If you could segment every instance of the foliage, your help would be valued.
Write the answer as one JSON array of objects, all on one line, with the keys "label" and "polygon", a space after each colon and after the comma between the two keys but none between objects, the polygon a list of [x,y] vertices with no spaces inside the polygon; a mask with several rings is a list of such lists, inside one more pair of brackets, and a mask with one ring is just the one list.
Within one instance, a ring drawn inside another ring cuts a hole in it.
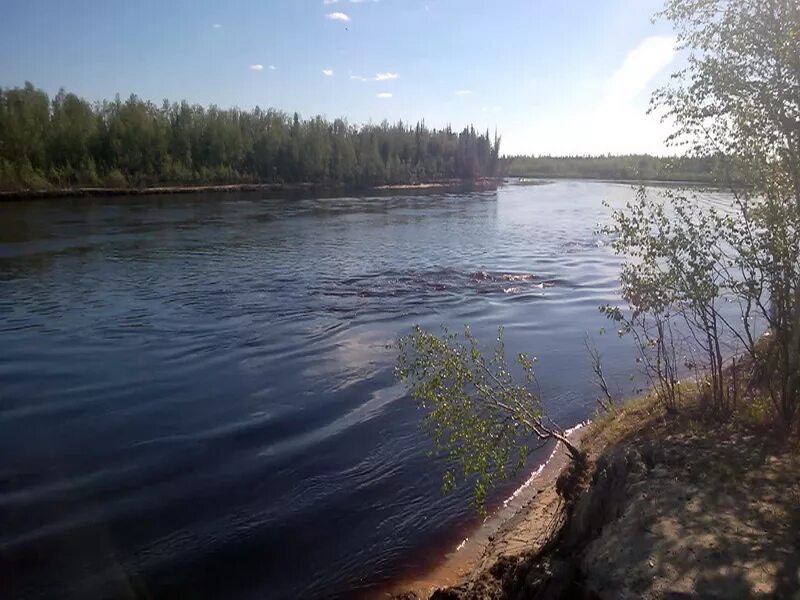
[{"label": "foliage", "polygon": [[534,359],[525,354],[518,354],[517,363],[524,376],[522,382],[516,382],[507,361],[501,328],[493,354],[487,359],[469,328],[465,328],[463,337],[445,330],[438,336],[417,326],[411,335],[401,338],[397,343],[399,354],[395,375],[410,389],[412,396],[426,412],[423,423],[431,435],[437,449],[447,457],[451,465],[444,475],[444,489],[449,491],[459,480],[474,479],[476,504],[483,509],[487,493],[494,483],[507,477],[524,465],[531,445],[550,440],[562,441],[575,458],[580,458],[580,454],[557,428],[546,424],[539,394],[535,390]]},{"label": "foliage", "polygon": [[125,188],[127,185],[127,181],[124,175],[117,169],[113,169],[105,176],[104,183],[105,185],[111,188]]},{"label": "foliage", "polygon": [[669,181],[715,183],[721,180],[725,174],[723,157],[717,154],[711,154],[707,156],[695,157],[660,157],[648,155],[600,156],[517,156],[504,158],[501,165],[502,170],[507,176],[524,177],[582,178],[631,181]]},{"label": "foliage", "polygon": [[[669,0],[662,15],[676,25],[681,46],[689,53],[688,66],[674,76],[672,84],[654,94],[653,104],[678,126],[669,141],[687,146],[690,156],[723,156],[722,170],[735,198],[730,212],[724,214],[678,193],[666,193],[661,201],[651,202],[643,191],[622,211],[617,211],[606,232],[613,236],[616,251],[629,257],[622,274],[623,295],[628,303],[628,311],[604,306],[605,313],[637,337],[646,369],[654,378],[667,405],[675,400],[669,395],[677,389],[677,355],[690,348],[701,349],[701,364],[684,354],[685,368],[709,370],[709,397],[716,410],[732,410],[737,399],[736,369],[726,369],[720,341],[724,335],[732,336],[748,356],[768,368],[770,393],[777,418],[790,431],[800,411],[800,67],[800,8],[794,0]],[[729,319],[719,305],[730,302],[739,307],[739,319]],[[759,323],[765,324],[772,343],[759,345]],[[733,173],[745,180],[747,187],[735,186]]]},{"label": "foliage", "polygon": [[52,99],[28,82],[23,88],[0,89],[0,186],[8,189],[99,184],[139,186],[165,184],[220,183],[331,183],[358,186],[411,183],[441,179],[472,179],[496,174],[500,139],[468,127],[457,133],[450,128],[430,129],[421,122],[412,127],[403,123],[355,126],[341,119],[329,121],[319,117],[305,119],[272,109],[256,108],[250,111],[164,102],[161,107],[132,95],[129,99],[92,104],[62,90]]},{"label": "foliage", "polygon": [[797,101],[800,90],[800,72],[798,66],[800,51],[800,8],[795,0],[669,0],[660,16],[671,21],[677,30],[680,46],[687,51],[687,67],[673,75],[673,83],[653,94],[653,106],[665,109],[665,117],[677,125],[669,141],[688,147],[691,155],[704,155],[714,152],[734,158],[736,166],[742,168],[751,185],[773,187],[775,169],[789,176],[797,160],[797,151],[800,140],[800,106]]},{"label": "foliage", "polygon": [[587,335],[584,340],[584,345],[590,358],[595,384],[602,394],[597,400],[600,409],[605,413],[614,413],[618,411],[617,400],[612,393],[604,371],[602,360],[602,356],[591,338]]},{"label": "foliage", "polygon": [[731,158],[731,168],[744,173],[753,192],[736,192],[737,213],[728,239],[734,251],[733,267],[739,271],[740,281],[731,286],[746,309],[757,311],[769,324],[774,340],[770,357],[759,356],[750,331],[745,331],[748,350],[755,358],[768,360],[774,374],[771,392],[778,414],[787,428],[791,428],[800,404],[800,7],[795,0],[670,0],[662,14],[676,24],[681,44],[689,51],[688,68],[676,74],[674,84],[658,92],[653,101],[666,108],[666,114],[678,124],[673,141],[688,144],[694,154],[716,150]]},{"label": "foliage", "polygon": [[621,325],[620,333],[633,335],[640,352],[639,360],[659,398],[668,410],[675,410],[680,399],[680,373],[682,369],[699,370],[698,362],[694,359],[695,351],[700,351],[712,385],[711,394],[715,409],[727,408],[732,400],[722,384],[723,356],[721,341],[725,326],[732,327],[719,307],[725,286],[730,285],[722,266],[725,231],[732,226],[731,218],[712,208],[702,211],[690,197],[672,192],[664,192],[662,201],[653,202],[641,187],[635,201],[614,212],[612,222],[602,230],[614,240],[612,246],[617,253],[627,257],[621,272],[622,295],[629,305],[627,313],[609,305],[601,309],[607,316]]}]

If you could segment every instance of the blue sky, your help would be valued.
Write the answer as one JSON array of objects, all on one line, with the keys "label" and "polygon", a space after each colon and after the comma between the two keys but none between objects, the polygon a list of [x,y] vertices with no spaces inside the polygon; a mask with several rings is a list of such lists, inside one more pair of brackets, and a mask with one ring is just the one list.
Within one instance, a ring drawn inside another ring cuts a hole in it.
[{"label": "blue sky", "polygon": [[651,89],[665,82],[679,64],[669,23],[650,21],[663,0],[227,0],[1,0],[0,15],[0,87],[17,86],[28,80],[54,94],[60,86],[93,100],[134,93],[157,102],[165,99],[248,108],[270,106],[307,115],[344,116],[352,122],[423,119],[430,125],[496,127],[503,136],[503,153],[566,154],[637,152],[666,153],[663,141],[669,129],[654,116],[645,115]]}]

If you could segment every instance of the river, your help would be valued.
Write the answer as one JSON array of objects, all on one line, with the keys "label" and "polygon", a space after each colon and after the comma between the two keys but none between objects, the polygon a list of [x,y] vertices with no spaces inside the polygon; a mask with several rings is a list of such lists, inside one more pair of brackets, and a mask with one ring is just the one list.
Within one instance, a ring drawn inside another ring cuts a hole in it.
[{"label": "river", "polygon": [[[509,353],[525,350],[538,357],[537,376],[550,416],[565,429],[591,416],[596,406],[584,336],[589,332],[602,352],[611,384],[627,394],[635,367],[629,343],[599,332],[607,323],[597,310],[602,303],[616,302],[620,261],[594,229],[610,215],[602,200],[618,207],[634,196],[629,185],[561,181],[537,186],[506,186],[496,191],[455,194],[428,193],[336,198],[270,198],[258,193],[49,200],[0,204],[0,580],[7,597],[116,597],[301,598],[353,597],[421,568],[442,551],[453,547],[477,521],[468,487],[446,497],[440,494],[442,463],[427,455],[431,445],[419,426],[421,412],[392,378],[394,352],[386,346],[417,323],[429,327],[471,325],[476,336],[490,342],[502,324]],[[496,504],[528,476],[522,473],[491,497]]]}]

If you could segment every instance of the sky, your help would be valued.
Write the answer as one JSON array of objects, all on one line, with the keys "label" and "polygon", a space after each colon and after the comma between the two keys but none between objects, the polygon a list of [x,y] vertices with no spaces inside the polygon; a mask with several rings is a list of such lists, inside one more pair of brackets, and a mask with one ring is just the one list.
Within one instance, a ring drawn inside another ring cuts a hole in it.
[{"label": "sky", "polygon": [[159,103],[164,99],[227,107],[273,107],[307,116],[346,117],[351,123],[424,120],[428,125],[497,130],[502,137],[502,154],[540,154],[673,153],[664,143],[671,126],[646,113],[651,91],[666,82],[682,61],[669,23],[651,20],[664,0],[59,0],[0,0],[0,87],[15,87],[29,81],[53,95],[61,87],[93,101],[134,94]]}]

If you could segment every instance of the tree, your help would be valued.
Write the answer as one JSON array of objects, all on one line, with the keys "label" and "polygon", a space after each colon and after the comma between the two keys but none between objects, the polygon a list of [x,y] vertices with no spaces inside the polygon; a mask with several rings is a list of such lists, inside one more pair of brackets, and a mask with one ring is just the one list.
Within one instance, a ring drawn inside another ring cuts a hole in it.
[{"label": "tree", "polygon": [[164,102],[159,106],[134,96],[93,105],[62,90],[50,101],[47,95],[29,83],[20,89],[0,89],[0,185],[9,188],[40,188],[49,185],[94,185],[100,179],[116,186],[181,183],[306,182],[370,186],[459,176],[469,178],[495,175],[500,140],[490,150],[489,134],[479,135],[471,127],[457,137],[450,129],[430,129],[420,122],[415,128],[401,122],[355,127],[342,120],[329,122],[321,117],[303,120],[299,114],[290,115],[273,109],[249,111]]},{"label": "tree", "polygon": [[[634,258],[623,271],[623,292],[630,305],[627,313],[606,309],[609,315],[630,325],[635,317],[647,314],[656,319],[682,317],[694,342],[705,352],[715,406],[728,408],[726,397],[736,399],[736,386],[728,385],[719,340],[723,333],[739,341],[751,358],[769,370],[769,391],[778,417],[788,432],[792,430],[800,405],[800,7],[795,0],[669,0],[661,15],[675,24],[680,46],[688,52],[688,66],[675,75],[671,84],[655,93],[652,106],[677,126],[669,142],[687,147],[691,157],[713,157],[723,172],[718,183],[730,186],[734,200],[731,213],[723,215],[689,200],[686,194],[669,195],[653,204],[643,194],[625,211],[618,211],[609,232],[616,236],[616,250]],[[651,338],[643,323],[632,323],[649,347],[661,348],[669,341],[660,330]],[[717,306],[727,299],[740,307],[740,320],[727,319]],[[769,343],[759,343],[757,320],[767,324]],[[747,187],[733,186],[734,172]]]},{"label": "tree", "polygon": [[[96,121],[90,105],[73,94],[67,94],[63,89],[52,99],[50,120],[48,128],[48,142],[47,155],[50,168],[63,168],[68,167],[90,170],[91,156],[91,149],[96,133]],[[80,177],[77,172],[68,183],[73,183]]]},{"label": "tree", "polygon": [[625,209],[614,211],[611,223],[601,230],[613,240],[612,246],[616,253],[626,257],[620,276],[623,298],[628,304],[628,311],[606,305],[600,309],[621,326],[620,333],[633,335],[639,352],[639,359],[652,389],[668,411],[676,411],[681,392],[679,382],[681,369],[696,362],[687,359],[682,366],[680,357],[694,356],[699,350],[709,375],[711,401],[716,409],[729,409],[733,399],[724,385],[724,364],[722,340],[726,328],[735,333],[735,328],[720,309],[723,292],[730,281],[723,269],[722,233],[728,222],[713,208],[699,211],[695,202],[683,195],[667,191],[662,194],[663,201],[652,202],[645,189],[640,188],[635,201],[626,205]]},{"label": "tree", "polygon": [[416,327],[411,335],[401,338],[397,344],[399,354],[395,374],[410,390],[412,396],[426,412],[423,423],[432,436],[437,449],[449,459],[450,465],[444,476],[444,488],[449,491],[460,479],[473,479],[475,487],[475,502],[482,511],[489,490],[495,482],[506,478],[524,465],[531,448],[553,440],[564,444],[573,460],[583,461],[583,456],[560,429],[549,423],[543,410],[540,396],[535,390],[534,359],[525,354],[517,355],[517,364],[523,375],[522,382],[515,381],[507,361],[501,328],[492,355],[487,359],[469,328],[465,328],[463,336],[443,330],[440,336]]},{"label": "tree", "polygon": [[49,103],[47,95],[33,86],[30,82],[26,82],[23,88],[4,90],[0,94],[0,156],[10,163],[17,166],[17,170],[28,169],[37,170],[41,173],[47,167],[47,132],[49,121]]},{"label": "tree", "polygon": [[694,152],[712,148],[727,156],[745,175],[752,189],[746,192],[736,191],[738,214],[729,236],[736,252],[732,267],[738,270],[742,280],[735,289],[745,304],[756,306],[769,325],[774,338],[768,360],[778,382],[771,391],[783,423],[790,428],[800,405],[800,5],[794,0],[691,0],[687,2],[670,1],[662,14],[676,24],[682,45],[690,50],[688,68],[677,75],[676,84],[661,91],[655,99],[678,124],[674,139],[692,142]]}]

